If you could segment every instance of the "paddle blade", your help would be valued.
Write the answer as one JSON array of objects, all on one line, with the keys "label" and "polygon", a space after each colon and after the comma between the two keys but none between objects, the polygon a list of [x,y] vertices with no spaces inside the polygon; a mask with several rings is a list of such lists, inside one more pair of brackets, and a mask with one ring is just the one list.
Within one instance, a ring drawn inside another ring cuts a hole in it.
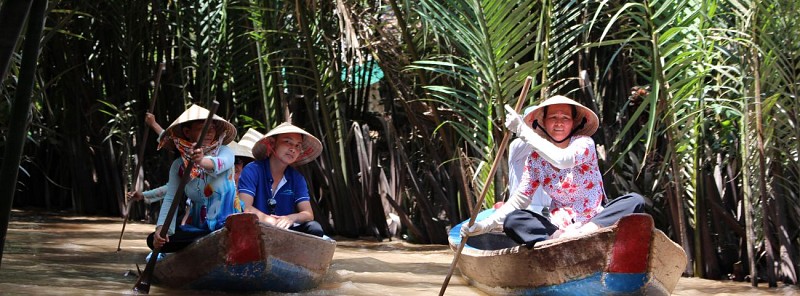
[{"label": "paddle blade", "polygon": [[146,281],[140,281],[134,286],[133,291],[136,294],[149,294],[150,287],[150,283]]}]

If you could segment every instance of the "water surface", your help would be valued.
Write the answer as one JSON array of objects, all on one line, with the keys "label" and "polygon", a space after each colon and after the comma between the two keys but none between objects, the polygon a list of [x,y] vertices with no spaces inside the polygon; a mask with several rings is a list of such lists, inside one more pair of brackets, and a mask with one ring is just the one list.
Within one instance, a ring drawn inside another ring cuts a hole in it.
[{"label": "water surface", "polygon": [[[146,255],[149,251],[144,240],[153,229],[153,225],[129,222],[122,241],[121,250],[117,252],[118,239],[122,225],[121,219],[73,216],[39,212],[13,210],[0,271],[0,295],[110,295],[131,294],[130,290],[136,281],[136,263],[144,269]],[[352,241],[339,239],[330,270],[319,289],[296,294],[309,295],[437,295],[454,256],[447,246],[414,245],[399,241],[384,242]],[[750,287],[749,283],[712,281],[693,278],[681,278],[673,295],[800,295],[797,288],[791,285],[769,290],[764,283],[757,288]],[[447,295],[486,295],[467,284],[456,271],[447,289]],[[152,285],[150,295],[234,295],[233,293],[171,290]],[[279,293],[251,293],[245,295],[288,295]]]}]

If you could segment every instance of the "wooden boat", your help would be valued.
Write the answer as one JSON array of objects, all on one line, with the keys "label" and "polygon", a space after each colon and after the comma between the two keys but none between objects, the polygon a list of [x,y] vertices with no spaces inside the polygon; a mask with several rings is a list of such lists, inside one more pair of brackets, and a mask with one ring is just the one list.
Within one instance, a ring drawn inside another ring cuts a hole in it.
[{"label": "wooden boat", "polygon": [[[499,295],[668,295],[673,291],[687,264],[687,257],[683,249],[673,242],[662,232],[654,228],[652,217],[645,214],[633,214],[623,218],[616,224],[579,237],[554,239],[538,242],[531,247],[520,245],[501,233],[490,233],[469,238],[458,261],[458,268],[469,283],[490,294]],[[449,232],[450,247],[455,251],[460,243],[460,228],[467,222],[462,222]],[[478,220],[489,216],[495,210],[491,209],[479,214]]]},{"label": "wooden boat", "polygon": [[336,242],[311,235],[270,226],[259,222],[254,214],[245,213],[228,216],[225,227],[202,238],[179,252],[170,254],[156,264],[154,271],[154,282],[159,285],[174,288],[217,290],[297,292],[314,288],[321,282],[326,273],[333,258]]}]

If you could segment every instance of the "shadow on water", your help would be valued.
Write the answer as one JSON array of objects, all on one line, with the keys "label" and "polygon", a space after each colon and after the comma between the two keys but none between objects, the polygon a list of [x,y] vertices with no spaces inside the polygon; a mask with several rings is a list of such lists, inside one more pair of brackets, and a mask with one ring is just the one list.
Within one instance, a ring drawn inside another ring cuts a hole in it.
[{"label": "shadow on water", "polygon": [[[131,288],[137,280],[136,263],[144,269],[146,255],[149,251],[143,239],[153,230],[153,225],[134,222],[128,222],[120,251],[116,251],[121,225],[121,219],[72,216],[66,214],[13,210],[0,271],[0,295],[113,295],[132,294]],[[409,244],[402,241],[378,242],[339,240],[331,266],[322,284],[317,289],[293,295],[437,295],[454,255],[447,246]],[[770,289],[764,287],[752,288],[746,283],[712,281],[692,278],[682,278],[674,295],[795,295],[799,290],[792,286]],[[456,272],[448,287],[447,295],[485,295],[464,281]],[[150,295],[235,295],[230,293],[209,291],[179,291],[152,286]],[[243,295],[283,295],[287,294],[262,292]]]}]

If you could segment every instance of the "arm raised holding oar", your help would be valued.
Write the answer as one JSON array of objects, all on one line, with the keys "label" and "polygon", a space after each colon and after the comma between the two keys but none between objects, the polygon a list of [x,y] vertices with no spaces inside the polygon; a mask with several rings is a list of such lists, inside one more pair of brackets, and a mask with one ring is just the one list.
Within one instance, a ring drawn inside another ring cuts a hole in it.
[{"label": "arm raised holding oar", "polygon": [[[214,114],[218,105],[215,101],[211,111],[195,105],[191,106],[166,129],[161,145],[173,145],[181,156],[173,162],[170,170],[167,193],[162,204],[156,229],[148,238],[148,244],[153,250],[153,254],[148,261],[147,265],[134,288],[134,292],[149,293],[150,280],[159,252],[173,252],[181,249],[201,237],[224,226],[225,217],[238,211],[234,205],[236,188],[234,181],[234,153],[227,145],[236,137],[236,131],[232,124]],[[175,197],[182,198],[190,198],[189,221],[175,230],[174,222],[178,202],[174,201]]]},{"label": "arm raised holding oar", "polygon": [[[141,200],[144,200],[147,205],[153,202],[162,200],[166,192],[167,187],[164,184],[163,186],[143,192],[139,188],[135,188],[134,191],[127,192],[126,196],[129,204],[126,208],[130,208],[130,203]],[[145,115],[145,122],[158,136],[159,142],[163,134],[164,130],[161,125],[156,122],[155,117],[152,113],[148,112]],[[120,250],[118,245],[118,251]]]},{"label": "arm raised holding oar", "polygon": [[[153,115],[156,99],[157,101],[159,87],[162,74],[165,69],[165,63],[160,63],[159,66],[154,83],[154,93],[146,117],[146,123],[160,136],[163,131],[158,131],[161,127],[156,123]],[[149,133],[145,130],[143,131],[141,140],[139,143],[139,150],[137,156],[137,164],[134,173],[133,181],[134,191],[138,191],[139,174],[142,167],[143,157]],[[128,197],[126,203],[123,216],[123,226],[120,234],[117,251],[121,251],[121,243],[129,215],[131,205],[136,200]]]},{"label": "arm raised holding oar", "polygon": [[[478,198],[477,202],[472,210],[470,219],[467,226],[468,228],[474,226],[479,211],[488,192],[489,188],[488,182],[493,178],[502,155],[507,147],[508,141],[510,137],[510,133],[505,131],[496,156],[491,167],[489,174],[486,179],[487,183],[482,190]],[[468,236],[462,238],[444,282],[440,290],[439,296],[443,295],[446,290],[448,284],[462,251],[466,244]],[[517,113],[521,110],[532,82],[532,77],[528,76],[525,81],[516,105],[515,109]]]}]

